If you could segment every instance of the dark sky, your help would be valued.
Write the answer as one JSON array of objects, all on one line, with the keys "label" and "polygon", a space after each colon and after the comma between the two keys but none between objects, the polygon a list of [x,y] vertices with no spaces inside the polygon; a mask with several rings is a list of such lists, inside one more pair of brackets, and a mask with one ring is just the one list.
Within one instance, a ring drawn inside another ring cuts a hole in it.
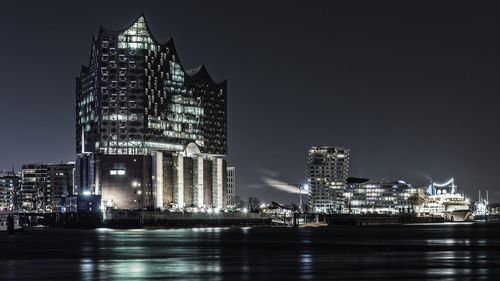
[{"label": "dark sky", "polygon": [[264,183],[273,179],[291,183],[303,183],[305,179],[305,163],[308,147],[314,144],[346,146],[351,149],[350,176],[407,180],[416,185],[428,184],[429,180],[443,181],[453,176],[459,188],[476,198],[478,189],[489,189],[491,198],[500,202],[500,188],[498,183],[500,132],[498,80],[499,71],[500,27],[498,11],[493,2],[471,1],[467,3],[430,1],[360,2],[304,1],[206,1],[40,1],[11,1],[2,3],[1,38],[0,170],[30,162],[74,160],[74,86],[81,64],[88,64],[91,39],[100,24],[110,29],[119,29],[128,25],[143,11],[155,37],[161,41],[173,37],[183,65],[189,68],[204,63],[215,80],[228,79],[229,121],[229,163],[237,167],[237,192],[245,198],[253,194],[265,200],[289,202],[298,196],[278,191]]}]

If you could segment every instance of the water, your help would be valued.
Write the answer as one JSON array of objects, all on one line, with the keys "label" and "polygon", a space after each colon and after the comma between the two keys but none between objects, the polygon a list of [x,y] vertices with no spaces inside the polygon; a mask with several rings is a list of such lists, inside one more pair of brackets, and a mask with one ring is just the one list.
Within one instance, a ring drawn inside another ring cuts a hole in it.
[{"label": "water", "polygon": [[279,228],[213,228],[146,230],[111,230],[107,229],[89,230],[33,229],[13,235],[0,234],[0,279],[7,280],[231,280],[433,280],[500,280],[500,224],[435,224],[429,225],[395,226],[349,226],[307,229]]}]

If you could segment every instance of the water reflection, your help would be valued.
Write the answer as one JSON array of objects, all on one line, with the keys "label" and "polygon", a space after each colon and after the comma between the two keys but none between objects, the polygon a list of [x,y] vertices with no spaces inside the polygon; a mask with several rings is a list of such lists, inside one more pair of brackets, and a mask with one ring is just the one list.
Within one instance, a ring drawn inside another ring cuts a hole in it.
[{"label": "water reflection", "polygon": [[500,275],[500,225],[435,225],[392,227],[339,227],[308,229],[280,228],[208,228],[149,230],[113,230],[109,229],[85,230],[62,230],[58,229],[32,230],[0,240],[0,246],[6,253],[0,263],[0,279],[15,280],[66,280],[70,279],[89,280],[248,280],[325,280],[338,279],[359,280],[363,279],[394,280],[491,280]]},{"label": "water reflection", "polygon": [[[476,237],[472,240],[469,238],[448,238],[439,238],[427,239],[426,242],[428,249],[426,253],[426,277],[429,279],[434,278],[450,280],[463,280],[467,277],[476,280],[484,280],[488,274],[488,269],[485,262],[488,258],[485,251],[476,251],[477,247],[483,247],[488,244],[486,240]],[[443,232],[443,236],[453,236],[454,232]],[[447,249],[446,251],[440,250],[444,248]]]},{"label": "water reflection", "polygon": [[[437,279],[459,280],[465,276],[476,276],[480,278],[489,274],[485,264],[487,257],[485,252],[476,252],[469,248],[488,244],[487,239],[479,238],[472,240],[468,237],[453,237],[454,229],[445,229],[437,234],[431,226],[425,226],[431,228],[427,235],[421,238],[411,236],[404,239],[379,234],[375,231],[369,235],[357,237],[355,233],[335,233],[336,239],[329,238],[332,230],[256,229],[247,227],[241,228],[204,228],[153,230],[121,230],[97,229],[97,244],[82,243],[81,253],[92,253],[92,246],[99,245],[97,251],[109,258],[103,259],[81,258],[80,263],[81,280],[99,279],[118,280],[126,278],[137,280],[143,279],[168,278],[179,280],[250,280],[276,278],[284,274],[302,280],[311,280],[326,272],[330,275],[345,277],[356,275],[363,278],[393,276],[389,272],[395,267],[401,270],[400,275],[406,278],[413,276],[422,279]],[[411,247],[403,251],[397,247]],[[386,235],[385,229],[376,229]],[[425,247],[424,251],[413,247]],[[351,232],[352,228],[341,230]]]}]

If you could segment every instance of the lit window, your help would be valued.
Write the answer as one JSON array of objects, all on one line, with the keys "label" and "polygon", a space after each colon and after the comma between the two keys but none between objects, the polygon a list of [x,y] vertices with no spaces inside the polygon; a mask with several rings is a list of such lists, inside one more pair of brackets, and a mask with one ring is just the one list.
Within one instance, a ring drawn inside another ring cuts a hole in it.
[{"label": "lit window", "polygon": [[114,169],[110,170],[110,175],[125,175],[126,173],[125,169]]}]

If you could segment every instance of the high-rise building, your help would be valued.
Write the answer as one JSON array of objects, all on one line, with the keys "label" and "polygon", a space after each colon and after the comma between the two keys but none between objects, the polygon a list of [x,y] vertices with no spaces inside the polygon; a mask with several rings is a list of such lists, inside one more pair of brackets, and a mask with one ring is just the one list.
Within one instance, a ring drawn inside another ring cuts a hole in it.
[{"label": "high-rise building", "polygon": [[236,206],[236,202],[235,198],[236,194],[236,187],[235,176],[236,178],[235,171],[235,167],[227,167],[227,178],[226,183],[227,189],[226,187],[227,193],[226,191],[227,201],[227,206],[231,208],[233,208]]},{"label": "high-rise building", "polygon": [[19,176],[13,171],[12,172],[8,171],[0,171],[0,210],[12,210],[16,208],[16,193],[20,187],[20,183],[21,181]]},{"label": "high-rise building", "polygon": [[18,194],[20,203],[18,208],[29,211],[35,211],[48,212],[57,211],[62,198],[72,194],[73,192],[73,183],[74,163],[70,163],[53,164],[49,163],[31,164],[27,164],[22,166],[21,176],[22,180],[21,190]]},{"label": "high-rise building", "polygon": [[214,82],[203,65],[186,71],[180,61],[172,39],[160,44],[153,36],[142,14],[130,26],[114,32],[101,27],[97,37],[93,38],[89,64],[81,67],[81,73],[76,79],[76,133],[77,159],[75,177],[75,192],[102,195],[104,206],[122,209],[166,208],[221,208],[225,206],[226,156],[227,141],[226,136],[226,81]]},{"label": "high-rise building", "polygon": [[313,146],[309,151],[307,167],[307,178],[311,189],[310,196],[310,206],[313,212],[332,213],[340,213],[344,211],[345,204],[344,195],[349,165],[349,150],[341,147],[327,146]]}]

